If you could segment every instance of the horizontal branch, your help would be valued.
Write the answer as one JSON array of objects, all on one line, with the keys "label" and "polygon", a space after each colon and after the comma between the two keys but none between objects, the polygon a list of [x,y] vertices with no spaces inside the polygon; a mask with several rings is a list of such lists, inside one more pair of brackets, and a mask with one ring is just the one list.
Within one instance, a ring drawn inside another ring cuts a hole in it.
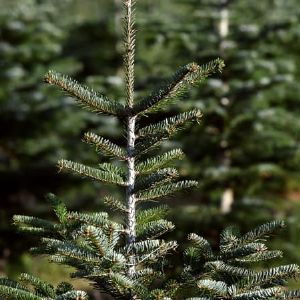
[{"label": "horizontal branch", "polygon": [[98,164],[100,170],[106,172],[114,174],[118,174],[116,175],[123,177],[121,178],[125,178],[125,175],[123,169],[121,167],[111,163],[100,163],[102,164]]},{"label": "horizontal branch", "polygon": [[166,169],[161,169],[154,173],[147,176],[142,176],[144,177],[139,176],[136,183],[135,187],[134,192],[147,189],[153,186],[173,180],[177,178],[179,174],[178,173],[176,169],[170,168],[164,168]]},{"label": "horizontal branch", "polygon": [[96,147],[96,150],[99,151],[103,152],[103,154],[114,157],[117,157],[123,160],[127,159],[126,158],[126,153],[122,148],[108,140],[102,137],[90,132],[84,134],[84,141]]},{"label": "horizontal branch", "polygon": [[198,84],[203,80],[213,73],[217,71],[221,71],[224,66],[224,62],[220,59],[215,59],[217,60],[212,61],[205,65],[201,66],[197,65],[196,63],[192,63],[180,68],[175,74],[160,87],[156,89],[147,97],[142,100],[133,107],[133,113],[135,114],[146,113],[150,110],[156,109],[160,102],[168,100],[175,97],[179,96],[187,90],[191,86]]},{"label": "horizontal branch", "polygon": [[148,261],[157,261],[157,259],[164,256],[172,250],[176,249],[178,246],[177,242],[173,241],[166,242],[162,240],[158,248],[149,253],[139,256],[137,256],[136,262],[139,264]]},{"label": "horizontal branch", "polygon": [[95,179],[100,181],[109,183],[113,184],[117,184],[122,186],[126,186],[126,183],[120,174],[118,174],[111,172],[102,171],[95,168],[89,167],[82,164],[66,160],[61,160],[58,162],[58,166],[60,170],[70,170],[78,174]]},{"label": "horizontal branch", "polygon": [[142,225],[150,222],[159,220],[165,218],[168,214],[169,210],[168,206],[164,205],[155,206],[155,207],[139,210],[138,211],[136,216],[137,224],[138,225]]},{"label": "horizontal branch", "polygon": [[151,252],[156,249],[160,247],[161,241],[159,240],[145,240],[143,241],[135,242],[129,245],[127,245],[122,249],[125,253],[129,253],[133,251],[138,255]]},{"label": "horizontal branch", "polygon": [[48,232],[50,232],[54,230],[55,228],[55,223],[46,220],[31,216],[18,215],[14,215],[13,218],[14,225],[18,226],[23,226],[34,227],[43,229]]},{"label": "horizontal branch", "polygon": [[243,236],[241,237],[240,241],[243,243],[251,242],[263,239],[267,236],[273,233],[275,230],[284,228],[286,226],[285,225],[284,221],[280,220],[276,220],[265,224],[261,225],[250,231]]},{"label": "horizontal branch", "polygon": [[160,133],[166,132],[170,135],[174,132],[175,132],[177,127],[184,125],[187,122],[192,121],[194,120],[198,122],[202,116],[202,112],[198,109],[194,109],[194,110],[187,112],[182,113],[172,117],[167,118],[162,121],[155,124],[152,124],[142,128],[139,130],[138,135],[147,137],[147,135],[151,134],[156,135]]},{"label": "horizontal branch", "polygon": [[78,245],[68,242],[52,239],[48,238],[44,238],[43,237],[42,242],[49,249],[53,249],[55,253],[55,256],[59,256],[68,258],[79,261],[80,262],[88,265],[99,264],[101,258],[99,254],[90,249],[82,247]]},{"label": "horizontal branch", "polygon": [[236,295],[232,298],[233,300],[258,299],[283,299],[284,292],[284,288],[282,287],[271,287],[269,288],[261,288],[257,290],[254,290],[250,292],[246,292],[239,294]]},{"label": "horizontal branch", "polygon": [[248,277],[248,279],[244,284],[248,287],[253,287],[259,285],[261,286],[271,284],[275,282],[279,282],[281,280],[286,280],[292,278],[296,278],[299,273],[299,266],[295,264],[291,264],[289,265],[285,265],[277,267],[271,268],[265,269],[267,270],[260,271]]},{"label": "horizontal branch", "polygon": [[169,195],[175,192],[188,188],[192,187],[196,187],[199,183],[197,181],[187,180],[185,181],[181,181],[174,183],[164,184],[150,189],[136,194],[137,198],[137,201],[145,201],[150,200]]},{"label": "horizontal branch", "polygon": [[128,212],[128,210],[124,204],[119,200],[114,198],[115,197],[110,196],[106,196],[104,199],[104,203],[111,208],[115,210],[117,210],[123,213]]},{"label": "horizontal branch", "polygon": [[174,224],[171,222],[166,220],[160,219],[161,220],[152,221],[141,225],[137,225],[136,232],[137,230],[137,236],[138,240],[149,239],[157,238],[162,236],[164,234],[171,231],[175,228]]},{"label": "horizontal branch", "polygon": [[212,258],[213,256],[213,252],[211,247],[208,241],[202,237],[194,233],[192,233],[188,235],[188,240],[190,240],[193,244],[193,246],[201,256],[203,256],[207,259]]},{"label": "horizontal branch", "polygon": [[179,160],[183,159],[184,155],[184,154],[181,149],[175,149],[158,156],[147,159],[145,162],[139,163],[136,167],[137,172],[141,174],[148,174],[152,172],[156,171],[163,167],[164,167],[170,163],[175,160]]},{"label": "horizontal branch", "polygon": [[263,251],[259,251],[255,253],[239,258],[235,258],[236,261],[242,263],[254,263],[260,261],[265,261],[270,260],[276,258],[282,257],[283,255],[282,251],[276,250],[267,250]]},{"label": "horizontal branch", "polygon": [[68,93],[68,94],[76,99],[78,103],[89,110],[93,111],[93,112],[116,116],[123,116],[126,111],[125,106],[115,101],[113,101],[85,86],[80,84],[76,81],[72,79],[67,76],[53,71],[49,71],[45,76],[45,81],[50,84],[57,86]]},{"label": "horizontal branch", "polygon": [[15,288],[8,286],[0,285],[0,295],[4,297],[10,297],[6,299],[17,299],[36,300],[43,300],[43,298],[36,295],[29,291],[21,289]]},{"label": "horizontal branch", "polygon": [[41,294],[47,297],[51,298],[55,298],[55,290],[53,286],[32,275],[26,273],[22,273],[19,277],[19,280],[22,282],[32,285],[37,292],[38,290],[40,295]]},{"label": "horizontal branch", "polygon": [[161,133],[150,135],[145,136],[138,139],[136,144],[135,146],[135,150],[134,152],[135,156],[139,156],[139,155],[147,153],[147,152],[152,150],[157,147],[170,136],[169,135],[167,132],[163,132],[165,133]]},{"label": "horizontal branch", "polygon": [[98,226],[100,227],[104,227],[105,225],[109,224],[108,214],[106,212],[88,213],[69,212],[68,215],[68,219],[71,221],[79,221],[80,223]]}]

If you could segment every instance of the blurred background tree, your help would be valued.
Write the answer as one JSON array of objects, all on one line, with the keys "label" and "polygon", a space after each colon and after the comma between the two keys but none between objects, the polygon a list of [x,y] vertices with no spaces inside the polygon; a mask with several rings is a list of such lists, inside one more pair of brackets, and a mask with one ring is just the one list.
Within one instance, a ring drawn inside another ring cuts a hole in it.
[{"label": "blurred background tree", "polygon": [[[74,187],[77,183],[70,177],[64,178],[58,175],[55,165],[58,156],[70,156],[78,152],[83,159],[93,159],[75,141],[84,129],[88,126],[99,124],[99,120],[91,120],[89,116],[73,107],[71,100],[48,88],[42,81],[43,76],[49,68],[54,68],[73,75],[79,74],[84,65],[73,55],[65,54],[64,46],[69,36],[70,22],[59,15],[66,10],[69,1],[47,1],[23,0],[21,1],[2,1],[0,12],[0,54],[1,58],[0,85],[0,127],[1,135],[0,139],[1,217],[0,229],[2,238],[0,242],[1,255],[6,256],[12,254],[11,260],[18,263],[18,258],[23,249],[27,249],[28,245],[25,240],[20,241],[10,225],[11,216],[15,213],[23,211],[33,211],[38,214],[48,213],[43,200],[45,194],[49,189],[77,195],[72,205],[76,204],[82,195],[86,198],[89,194],[90,188],[80,186],[75,192]],[[79,206],[83,206],[83,201],[79,201]]]},{"label": "blurred background tree", "polygon": [[[204,62],[216,57],[222,57],[227,65],[221,79],[213,78],[196,92],[188,96],[180,107],[174,107],[174,112],[192,104],[202,108],[204,116],[201,128],[188,128],[184,135],[184,148],[191,161],[182,169],[194,173],[195,178],[200,178],[202,183],[200,191],[190,196],[188,201],[183,201],[177,212],[184,210],[193,211],[195,215],[193,219],[187,214],[177,213],[174,217],[182,224],[194,227],[196,218],[201,223],[203,228],[219,228],[230,222],[242,223],[246,226],[273,216],[281,216],[288,213],[293,204],[289,200],[291,190],[298,189],[299,175],[299,144],[300,130],[298,102],[299,94],[299,56],[295,49],[299,47],[299,7],[296,1],[269,0],[265,1],[204,0],[200,1],[188,0],[177,0],[165,5],[176,9],[162,14],[163,5],[149,9],[143,18],[146,29],[142,29],[144,37],[143,50],[139,52],[142,69],[153,67],[159,82],[167,68],[173,64],[182,64],[189,59]],[[164,69],[160,68],[160,61],[164,61]]]},{"label": "blurred background tree", "polygon": [[[288,249],[291,260],[300,260],[295,251],[300,243],[297,227],[299,223],[299,139],[300,135],[299,102],[299,4],[297,0],[267,0],[263,1],[231,0],[138,0],[137,16],[138,20],[137,87],[141,96],[162,80],[175,68],[191,60],[203,63],[221,55],[227,66],[221,78],[212,78],[165,114],[170,115],[196,106],[202,109],[204,116],[200,127],[183,130],[178,140],[184,140],[183,147],[190,161],[181,165],[181,173],[200,179],[201,187],[197,192],[172,199],[169,203],[177,207],[173,216],[174,221],[182,231],[179,238],[195,228],[200,228],[213,239],[227,223],[239,223],[248,229],[264,219],[289,216],[290,224],[284,247]],[[43,198],[44,194],[51,191],[62,195],[69,200],[68,205],[77,209],[92,209],[101,204],[102,186],[78,185],[76,178],[59,175],[55,167],[57,158],[77,159],[87,163],[94,162],[95,156],[76,140],[86,128],[113,136],[117,140],[122,136],[122,131],[111,131],[114,126],[104,118],[94,119],[70,105],[69,98],[42,84],[42,76],[50,68],[63,71],[114,98],[122,98],[122,77],[120,47],[118,40],[120,33],[120,0],[93,0],[43,0],[0,0],[0,83],[0,135],[1,217],[1,248],[4,256],[14,252],[11,261],[16,261],[17,256],[28,247],[28,242],[19,243],[9,222],[11,214],[48,214]],[[9,263],[5,272],[16,268]]]}]

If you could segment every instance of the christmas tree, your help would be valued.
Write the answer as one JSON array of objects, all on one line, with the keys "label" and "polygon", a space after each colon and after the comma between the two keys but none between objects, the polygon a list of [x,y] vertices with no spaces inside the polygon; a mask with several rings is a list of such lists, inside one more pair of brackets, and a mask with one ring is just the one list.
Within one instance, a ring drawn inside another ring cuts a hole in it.
[{"label": "christmas tree", "polygon": [[[152,114],[179,98],[185,91],[201,82],[211,74],[222,70],[224,64],[222,60],[216,59],[202,66],[195,63],[188,64],[178,69],[172,76],[149,95],[135,102],[135,70],[134,66],[135,56],[134,1],[124,0],[124,72],[126,91],[125,101],[115,101],[80,84],[69,77],[50,70],[45,77],[46,82],[59,87],[74,98],[82,107],[91,111],[118,119],[123,126],[125,134],[124,145],[118,145],[109,140],[94,133],[89,132],[84,135],[84,141],[94,147],[99,154],[109,156],[112,160],[94,167],[67,160],[60,160],[57,165],[61,171],[67,170],[85,177],[108,184],[118,185],[123,191],[123,200],[108,196],[104,198],[105,203],[120,214],[122,221],[117,221],[104,212],[86,213],[68,211],[64,203],[51,193],[48,197],[56,216],[57,222],[17,214],[13,219],[19,230],[40,236],[41,244],[31,250],[35,253],[49,255],[50,261],[74,267],[72,277],[88,279],[95,287],[117,299],[166,299],[216,299],[220,298],[237,299],[291,299],[299,297],[300,291],[288,291],[283,287],[286,283],[286,279],[294,277],[299,273],[298,266],[293,265],[259,271],[248,271],[248,263],[278,257],[281,253],[277,251],[269,251],[263,242],[267,235],[284,225],[279,221],[271,222],[240,236],[232,227],[221,235],[220,253],[214,254],[206,240],[195,234],[189,236],[195,245],[185,251],[186,262],[178,276],[169,275],[164,271],[167,267],[167,255],[177,248],[177,242],[162,239],[164,235],[175,227],[172,223],[164,219],[167,211],[166,207],[150,203],[179,190],[197,186],[198,182],[191,180],[178,180],[178,171],[170,166],[183,157],[183,153],[179,148],[160,154],[155,150],[164,140],[168,139],[174,134],[187,122],[198,121],[202,115],[200,111],[196,109],[163,119],[157,122]],[[72,286],[62,283],[56,288],[31,275],[23,274],[19,279],[26,284],[15,282],[5,278],[0,280],[0,293],[4,299],[32,300],[55,299],[87,299],[86,293],[73,290]],[[191,295],[196,286],[199,290],[197,296]]]}]

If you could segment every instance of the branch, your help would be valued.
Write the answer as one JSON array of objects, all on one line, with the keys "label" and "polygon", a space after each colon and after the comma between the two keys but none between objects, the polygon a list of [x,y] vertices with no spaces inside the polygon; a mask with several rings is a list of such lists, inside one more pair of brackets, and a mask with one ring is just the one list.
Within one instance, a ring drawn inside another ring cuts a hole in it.
[{"label": "branch", "polygon": [[61,171],[63,169],[70,170],[81,175],[89,177],[103,182],[107,182],[113,184],[117,184],[122,186],[126,186],[126,183],[121,175],[116,173],[103,171],[90,167],[86,166],[82,164],[66,160],[61,160],[58,162],[58,166]]},{"label": "branch", "polygon": [[49,71],[45,76],[45,81],[50,84],[55,85],[67,92],[71,96],[75,98],[80,105],[87,109],[97,113],[101,113],[114,116],[118,116],[120,117],[124,115],[126,111],[125,107],[121,104],[115,101],[112,101],[100,94],[85,86],[81,85],[76,81],[72,79],[67,76],[53,71]]},{"label": "branch", "polygon": [[183,158],[184,154],[181,149],[174,149],[159,156],[147,159],[146,161],[141,163],[137,165],[136,170],[141,174],[148,174],[157,170],[165,166],[175,160],[179,160]]},{"label": "branch", "polygon": [[175,192],[186,188],[195,187],[199,184],[198,183],[197,181],[187,180],[185,181],[181,181],[174,183],[164,184],[160,186],[138,193],[137,194],[137,201],[145,201],[155,199],[161,197],[166,196]]},{"label": "branch", "polygon": [[114,157],[117,157],[123,160],[127,159],[126,158],[126,154],[124,150],[122,148],[108,140],[102,137],[90,132],[84,134],[84,141],[94,146],[95,146],[97,151],[101,151],[106,155]]},{"label": "branch", "polygon": [[178,177],[178,173],[176,169],[168,168],[164,168],[166,169],[161,169],[156,172],[144,177],[138,178],[138,179],[135,186],[134,192],[147,189],[154,186],[159,185],[163,183],[171,181]]},{"label": "branch", "polygon": [[148,152],[159,146],[159,145],[169,137],[169,133],[167,132],[163,132],[165,133],[160,133],[144,136],[138,139],[138,141],[135,146],[134,156],[139,156]]},{"label": "branch", "polygon": [[147,135],[152,134],[156,135],[160,133],[168,132],[169,135],[176,131],[176,128],[183,125],[185,123],[189,121],[193,121],[194,120],[198,122],[202,116],[201,110],[195,109],[194,110],[187,112],[171,117],[167,118],[162,121],[155,124],[152,124],[147,126],[140,129],[138,133],[139,136],[146,136],[147,138]]},{"label": "branch", "polygon": [[200,66],[195,63],[192,63],[180,68],[166,83],[157,89],[152,92],[149,96],[145,98],[140,102],[133,106],[133,112],[135,114],[146,113],[151,111],[157,109],[159,104],[163,104],[160,102],[165,102],[182,94],[190,87],[198,84],[206,78],[213,73],[217,71],[221,71],[224,66],[224,62],[220,59],[215,60],[203,66]]}]

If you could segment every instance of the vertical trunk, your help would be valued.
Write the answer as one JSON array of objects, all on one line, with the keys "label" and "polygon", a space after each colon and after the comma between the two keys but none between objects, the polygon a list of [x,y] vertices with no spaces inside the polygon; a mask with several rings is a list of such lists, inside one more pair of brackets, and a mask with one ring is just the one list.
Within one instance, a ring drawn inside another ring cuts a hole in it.
[{"label": "vertical trunk", "polygon": [[[226,53],[227,41],[229,33],[229,0],[220,0],[220,18],[218,26],[218,31],[220,42],[219,48],[220,56],[225,59]],[[226,214],[231,211],[231,207],[234,201],[234,192],[232,188],[227,184],[225,188],[221,197],[221,201],[220,208],[222,214]],[[229,168],[231,163],[230,158],[230,151],[228,148],[228,143],[225,139],[221,141],[221,146],[223,150],[222,164],[225,168]],[[231,100],[224,96],[220,98],[220,103],[224,106],[228,106]],[[229,87],[226,81],[222,82],[224,92],[228,92]],[[224,130],[226,130],[226,124],[224,124]]]},{"label": "vertical trunk", "polygon": [[228,36],[229,32],[229,16],[228,1],[226,0],[221,0],[220,3],[221,6],[220,11],[220,19],[218,28],[218,32],[220,40],[220,44],[219,48],[221,56],[225,56],[224,55],[226,48],[226,40]]},{"label": "vertical trunk", "polygon": [[[136,223],[136,200],[134,192],[135,180],[136,175],[135,168],[134,146],[135,144],[135,125],[136,117],[129,117],[128,120],[128,137],[127,135],[128,141],[127,148],[128,162],[127,160],[128,166],[128,184],[126,194],[126,198],[128,213],[127,225],[128,239],[128,244],[134,244],[136,235],[135,229]],[[133,254],[130,262],[131,266],[129,267],[128,274],[131,276],[133,276],[135,272],[135,259]]]},{"label": "vertical trunk", "polygon": [[[135,230],[136,222],[136,198],[134,193],[135,179],[136,178],[134,150],[136,137],[135,134],[136,116],[129,115],[127,121],[127,171],[128,175],[127,179],[126,200],[128,212],[127,217],[127,242],[129,247],[135,242],[136,234]],[[127,101],[128,108],[133,108],[134,96],[134,70],[135,48],[134,14],[133,13],[134,0],[123,0],[126,11],[124,21],[124,30],[125,34],[124,39],[124,46],[125,50],[124,57],[125,81],[126,85]],[[128,269],[128,274],[131,278],[135,272],[135,258],[134,253],[132,253],[129,260],[130,265]]]},{"label": "vertical trunk", "polygon": [[220,207],[222,215],[223,214],[227,214],[231,212],[231,208],[234,201],[234,192],[232,188],[228,187],[223,192],[221,200],[221,207]]}]

